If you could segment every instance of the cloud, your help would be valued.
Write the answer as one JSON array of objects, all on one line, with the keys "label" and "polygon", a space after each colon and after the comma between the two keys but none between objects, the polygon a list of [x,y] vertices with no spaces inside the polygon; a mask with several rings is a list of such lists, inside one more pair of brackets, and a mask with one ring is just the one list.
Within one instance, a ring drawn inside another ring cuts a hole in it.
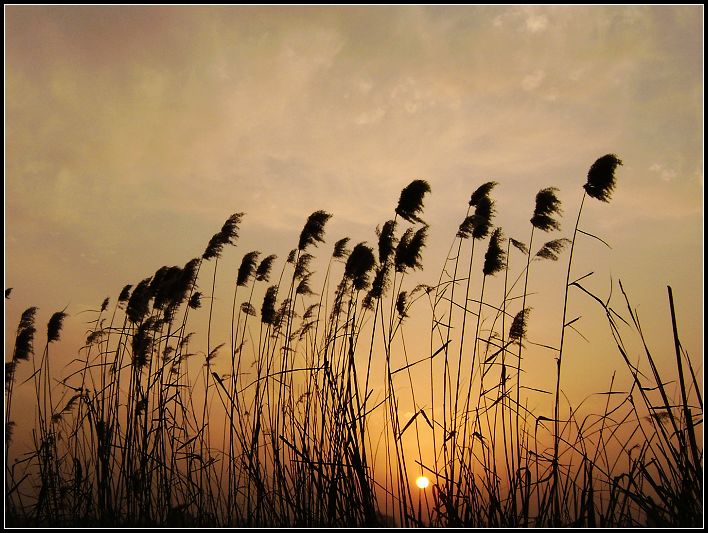
[{"label": "cloud", "polygon": [[537,33],[542,32],[547,29],[548,25],[548,17],[545,15],[531,15],[525,19],[525,25],[527,30],[532,33]]},{"label": "cloud", "polygon": [[543,82],[547,74],[542,70],[538,69],[531,73],[525,76],[522,81],[522,88],[526,91],[532,91],[538,88]]},{"label": "cloud", "polygon": [[[434,191],[429,203],[431,228],[441,228],[457,216],[454,206],[482,180],[494,179],[507,186],[498,211],[508,218],[542,186],[553,185],[574,191],[587,163],[603,153],[614,152],[636,165],[636,174],[653,175],[657,184],[690,176],[692,188],[700,190],[702,178],[692,178],[701,160],[700,96],[702,92],[700,61],[700,30],[677,18],[671,25],[653,24],[628,32],[613,8],[503,9],[478,10],[458,7],[447,10],[392,8],[383,15],[369,8],[248,9],[222,8],[196,12],[181,8],[150,10],[150,19],[128,7],[112,10],[125,16],[103,21],[100,32],[81,8],[45,9],[15,7],[8,18],[6,101],[8,242],[16,239],[21,215],[29,219],[38,236],[43,227],[59,227],[81,244],[108,239],[121,255],[153,242],[155,255],[168,243],[159,229],[168,224],[184,224],[179,239],[171,240],[174,249],[189,250],[193,239],[200,246],[231,211],[248,211],[247,226],[255,233],[264,226],[287,235],[311,210],[324,208],[369,230],[387,218],[402,187],[413,178],[429,178]],[[43,14],[29,17],[18,27],[15,11]],[[675,12],[640,10],[651,19]],[[28,248],[41,246],[26,229]],[[539,98],[518,98],[522,90]],[[675,187],[666,187],[666,195],[677,195]],[[653,161],[664,163],[647,171]]]},{"label": "cloud", "polygon": [[548,29],[549,25],[549,20],[547,15],[542,13],[537,13],[537,8],[531,8],[525,6],[521,7],[513,7],[493,17],[492,22],[492,26],[496,28],[500,28],[509,24],[510,22],[517,32],[541,33]]},{"label": "cloud", "polygon": [[376,109],[362,113],[355,118],[355,123],[358,125],[366,125],[375,123],[380,121],[386,113],[386,110],[382,107],[375,108]]},{"label": "cloud", "polygon": [[649,170],[659,175],[663,181],[670,182],[674,180],[678,175],[677,171],[672,168],[667,168],[662,165],[658,163],[653,163],[649,168]]}]

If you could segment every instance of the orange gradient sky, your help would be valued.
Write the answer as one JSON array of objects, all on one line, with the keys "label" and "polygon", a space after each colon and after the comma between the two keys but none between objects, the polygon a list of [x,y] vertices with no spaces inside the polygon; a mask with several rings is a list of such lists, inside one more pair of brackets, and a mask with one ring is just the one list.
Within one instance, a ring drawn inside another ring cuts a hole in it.
[{"label": "orange gradient sky", "polygon": [[[609,152],[624,160],[611,203],[587,201],[581,226],[609,242],[611,251],[589,238],[578,243],[574,273],[595,272],[587,286],[607,297],[612,280],[621,279],[667,366],[674,357],[665,285],[673,286],[682,341],[702,375],[703,271],[703,75],[703,6],[667,7],[53,7],[15,6],[5,7],[5,285],[14,291],[5,303],[6,359],[21,311],[38,305],[40,325],[55,311],[68,308],[66,356],[75,355],[91,315],[81,313],[166,265],[181,265],[199,254],[230,213],[246,212],[237,249],[225,251],[219,286],[226,292],[216,306],[217,322],[227,320],[234,275],[243,253],[255,249],[279,255],[278,270],[310,213],[320,208],[334,214],[318,252],[325,257],[339,237],[375,243],[374,228],[392,216],[401,189],[413,179],[426,179],[432,187],[423,218],[431,225],[425,272],[414,280],[434,284],[473,190],[485,181],[496,180],[497,219],[507,235],[526,242],[536,191],[547,186],[559,187],[565,215],[560,236],[570,236],[591,162]],[[579,294],[571,294],[571,315],[585,315],[578,328],[596,343],[570,338],[579,356],[568,357],[564,376],[581,397],[607,388],[613,366],[621,367],[600,310]],[[557,345],[566,254],[559,263],[537,268],[533,273],[530,328],[537,342]],[[550,355],[531,372],[532,379],[552,381],[553,361]],[[429,324],[422,317],[420,343],[429,349]]]}]

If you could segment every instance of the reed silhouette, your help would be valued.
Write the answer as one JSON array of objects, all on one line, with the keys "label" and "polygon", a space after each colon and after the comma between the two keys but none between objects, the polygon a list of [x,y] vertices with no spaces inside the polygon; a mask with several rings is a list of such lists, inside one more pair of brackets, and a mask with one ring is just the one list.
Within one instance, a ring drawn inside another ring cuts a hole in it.
[{"label": "reed silhouette", "polygon": [[[623,285],[606,297],[595,294],[571,274],[579,235],[589,237],[593,246],[607,243],[580,226],[585,197],[610,202],[621,160],[609,153],[591,165],[571,238],[560,236],[535,246],[536,233],[560,232],[563,211],[556,187],[545,187],[536,194],[528,242],[504,236],[492,196],[499,184],[488,180],[472,192],[435,285],[412,283],[424,270],[429,226],[423,221],[425,196],[433,192],[428,181],[414,180],[402,190],[392,218],[374,229],[375,245],[340,237],[328,252],[322,253],[331,214],[321,210],[310,214],[285,262],[255,250],[244,254],[231,279],[230,324],[223,328],[230,315],[216,303],[218,260],[237,244],[244,213],[231,214],[200,255],[182,266],[165,266],[108,298],[95,310],[79,354],[57,374],[56,354],[67,310],[51,314],[42,351],[35,354],[37,307],[21,313],[11,357],[5,364],[5,465],[7,526],[60,527],[353,527],[357,526],[576,527],[698,526],[702,524],[703,452],[697,429],[702,417],[702,383],[681,343],[672,290],[668,291],[676,366],[661,372]],[[597,392],[604,405],[598,413],[588,399],[574,405],[564,394],[563,358],[573,349],[564,334],[577,320],[569,320],[569,291],[577,291],[607,324],[617,356],[617,369],[608,369],[609,390]],[[530,273],[568,254],[558,345],[539,344],[530,312],[543,304]],[[552,366],[555,357],[554,391],[543,390],[523,376],[531,364]],[[33,400],[33,420],[13,420],[18,387],[26,387]],[[529,408],[533,393],[551,398],[553,415]],[[432,486],[419,493],[410,489],[414,479],[425,474]],[[631,381],[627,389],[616,387],[622,373]],[[429,347],[419,341],[428,322]],[[203,264],[213,260],[213,272],[201,273]],[[487,238],[484,258],[474,255]],[[29,437],[12,444],[19,431]]]}]

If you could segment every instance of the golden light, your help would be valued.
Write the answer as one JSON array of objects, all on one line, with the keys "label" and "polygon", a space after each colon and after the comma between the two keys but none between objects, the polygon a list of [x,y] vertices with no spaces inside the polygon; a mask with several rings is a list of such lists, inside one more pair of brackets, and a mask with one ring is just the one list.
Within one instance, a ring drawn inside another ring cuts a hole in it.
[{"label": "golden light", "polygon": [[424,489],[428,487],[430,483],[429,479],[425,476],[421,476],[416,479],[416,484],[420,489]]}]

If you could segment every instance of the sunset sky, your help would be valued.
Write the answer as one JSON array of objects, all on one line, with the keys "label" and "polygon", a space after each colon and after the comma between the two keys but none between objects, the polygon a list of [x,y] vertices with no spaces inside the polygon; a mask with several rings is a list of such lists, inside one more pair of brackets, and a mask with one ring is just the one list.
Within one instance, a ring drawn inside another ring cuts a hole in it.
[{"label": "sunset sky", "polygon": [[[205,245],[232,212],[246,212],[237,249],[224,253],[221,306],[228,307],[234,273],[244,252],[254,249],[279,255],[281,267],[308,214],[320,208],[332,213],[322,256],[339,237],[375,243],[374,227],[391,218],[401,189],[414,179],[426,179],[431,186],[423,219],[431,226],[422,281],[436,283],[446,252],[465,213],[470,193],[484,181],[496,180],[497,222],[508,236],[527,241],[535,194],[543,187],[558,186],[565,213],[561,236],[571,235],[589,166],[603,154],[615,153],[622,159],[616,192],[608,204],[587,200],[581,227],[605,239],[613,249],[587,238],[578,244],[577,273],[596,272],[588,285],[606,297],[612,280],[621,279],[656,345],[672,349],[666,285],[673,286],[683,343],[702,371],[703,271],[703,7],[501,7],[53,7],[13,6],[5,8],[5,287],[14,287],[6,302],[5,329],[12,338],[21,311],[38,305],[40,325],[65,306],[77,333],[66,340],[68,350],[76,350],[90,315],[80,314],[165,265],[180,265],[203,252]],[[540,342],[558,343],[558,317],[566,255],[558,265],[538,270],[538,290],[555,303],[539,307],[534,327]],[[601,310],[573,294],[574,312],[599,315],[583,332],[603,327]],[[579,383],[595,365],[575,368]]]}]

